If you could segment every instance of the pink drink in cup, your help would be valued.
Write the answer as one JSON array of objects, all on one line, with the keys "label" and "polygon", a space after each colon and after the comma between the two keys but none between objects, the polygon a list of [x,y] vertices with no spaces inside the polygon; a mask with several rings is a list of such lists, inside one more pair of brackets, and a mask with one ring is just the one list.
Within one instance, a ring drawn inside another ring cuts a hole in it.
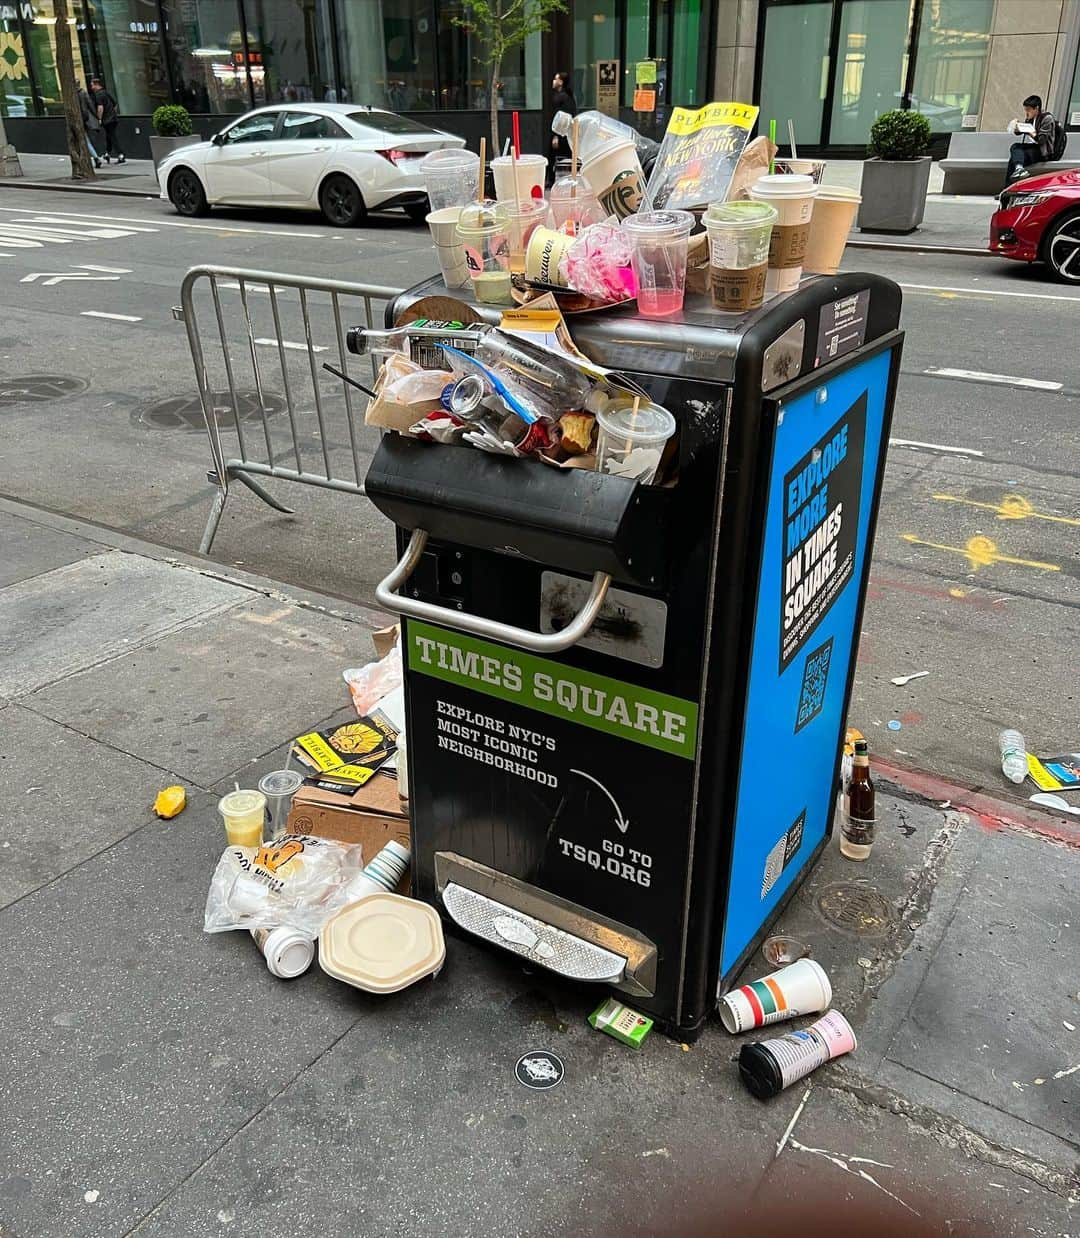
[{"label": "pink drink in cup", "polygon": [[637,300],[639,314],[649,317],[665,317],[680,312],[684,302],[688,241],[695,217],[689,212],[664,210],[638,213],[624,220],[621,226],[629,235],[633,244],[632,263],[638,287]]}]

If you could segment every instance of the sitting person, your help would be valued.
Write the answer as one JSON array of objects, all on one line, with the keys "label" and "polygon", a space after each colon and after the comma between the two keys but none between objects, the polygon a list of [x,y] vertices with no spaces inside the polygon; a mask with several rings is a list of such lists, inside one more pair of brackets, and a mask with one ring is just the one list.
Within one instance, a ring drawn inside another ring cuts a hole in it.
[{"label": "sitting person", "polygon": [[1051,113],[1043,111],[1041,98],[1037,95],[1030,95],[1023,101],[1024,123],[1012,119],[1006,127],[1007,131],[1021,136],[1021,140],[1011,145],[1007,176],[1007,183],[1028,175],[1026,168],[1033,163],[1050,161],[1053,157],[1055,122]]}]

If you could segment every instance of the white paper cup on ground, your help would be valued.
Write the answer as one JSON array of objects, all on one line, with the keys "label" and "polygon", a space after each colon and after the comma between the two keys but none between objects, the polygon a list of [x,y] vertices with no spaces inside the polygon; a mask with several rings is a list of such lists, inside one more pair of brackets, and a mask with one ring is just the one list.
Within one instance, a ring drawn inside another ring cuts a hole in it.
[{"label": "white paper cup on ground", "polygon": [[676,422],[670,411],[642,399],[635,414],[633,404],[621,404],[598,412],[597,470],[601,472],[624,477],[646,484],[654,482],[667,442],[676,430]]},{"label": "white paper cup on ground", "polygon": [[760,177],[751,187],[750,196],[754,200],[767,202],[777,210],[778,216],[771,235],[766,288],[766,296],[795,290],[799,285],[818,186],[809,175],[773,174]]},{"label": "white paper cup on ground", "polygon": [[720,999],[719,1012],[724,1028],[731,1033],[737,1033],[808,1014],[826,1010],[832,998],[832,988],[826,972],[814,959],[804,958],[763,978],[733,990]]},{"label": "white paper cup on ground", "polygon": [[837,272],[862,199],[858,191],[840,186],[820,185],[814,207],[803,265],[807,272],[832,275]]},{"label": "white paper cup on ground", "polygon": [[637,212],[644,193],[645,181],[634,142],[628,139],[610,144],[597,155],[582,166],[581,173],[598,199],[605,216],[614,215],[621,220]]},{"label": "white paper cup on ground", "polygon": [[[492,159],[490,164],[494,179],[496,199],[502,202],[512,202],[519,198],[523,200],[543,197],[548,162],[544,156],[535,154],[523,154],[515,161],[513,156],[500,156]],[[514,187],[516,173],[517,193]]]}]

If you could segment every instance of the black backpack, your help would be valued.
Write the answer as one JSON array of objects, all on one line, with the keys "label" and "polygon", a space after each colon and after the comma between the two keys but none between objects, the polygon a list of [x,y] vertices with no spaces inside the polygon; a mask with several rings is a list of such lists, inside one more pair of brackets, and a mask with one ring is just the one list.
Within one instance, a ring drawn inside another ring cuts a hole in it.
[{"label": "black backpack", "polygon": [[1066,131],[1062,123],[1055,118],[1053,122],[1053,137],[1051,155],[1052,161],[1058,161],[1062,159],[1064,155],[1067,143],[1067,136]]}]

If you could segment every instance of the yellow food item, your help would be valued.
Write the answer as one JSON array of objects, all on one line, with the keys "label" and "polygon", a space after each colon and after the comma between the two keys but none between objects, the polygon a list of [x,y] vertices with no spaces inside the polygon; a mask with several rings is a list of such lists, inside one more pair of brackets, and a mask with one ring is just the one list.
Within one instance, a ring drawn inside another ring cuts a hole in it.
[{"label": "yellow food item", "polygon": [[591,450],[593,437],[595,430],[595,417],[589,413],[565,413],[558,422],[562,433],[560,442],[563,449],[567,454],[574,456],[585,454]]},{"label": "yellow food item", "polygon": [[153,809],[157,816],[164,819],[171,819],[180,813],[186,806],[186,793],[184,787],[177,785],[162,789],[157,795],[154,802]]}]

